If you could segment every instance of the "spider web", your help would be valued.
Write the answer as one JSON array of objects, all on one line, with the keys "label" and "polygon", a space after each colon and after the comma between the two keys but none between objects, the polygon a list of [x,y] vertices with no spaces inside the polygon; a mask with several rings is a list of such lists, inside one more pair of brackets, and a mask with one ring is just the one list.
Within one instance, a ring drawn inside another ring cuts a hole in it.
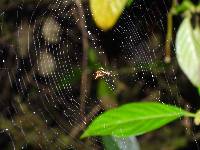
[{"label": "spider web", "polygon": [[[24,1],[17,2],[13,4],[16,8],[15,13],[12,18],[8,18],[13,11],[11,6],[0,12],[1,23],[0,26],[1,35],[4,35],[4,30],[10,30],[15,39],[5,46],[1,43],[0,55],[4,58],[0,64],[2,75],[1,82],[7,79],[13,96],[9,97],[11,106],[10,109],[3,100],[4,112],[9,115],[9,120],[5,128],[1,133],[9,137],[9,147],[12,149],[18,149],[20,144],[13,134],[19,132],[25,142],[22,145],[21,149],[29,149],[29,144],[32,140],[40,149],[50,149],[50,147],[60,149],[70,148],[73,149],[89,149],[102,147],[102,141],[96,138],[92,139],[89,147],[84,143],[74,137],[77,128],[82,128],[82,123],[83,119],[80,110],[80,90],[83,52],[82,51],[82,35],[79,25],[79,19],[77,16],[77,8],[74,2],[70,0],[64,1],[61,0],[49,1],[42,0],[30,5]],[[164,48],[166,31],[167,17],[169,6],[165,1],[154,1],[150,2],[136,0],[133,5],[125,10],[118,22],[112,30],[106,33],[102,32],[96,28],[91,18],[91,14],[86,1],[84,5],[85,16],[88,23],[85,27],[87,29],[90,46],[100,60],[101,65],[95,64],[95,69],[88,76],[88,83],[92,87],[89,95],[86,96],[85,103],[86,114],[90,114],[97,105],[97,114],[92,114],[89,121],[104,109],[99,107],[103,99],[97,95],[92,93],[97,93],[96,87],[99,80],[104,79],[111,93],[116,91],[119,81],[125,84],[130,94],[131,92],[139,90],[130,96],[124,96],[124,91],[118,92],[118,100],[120,104],[127,102],[146,100],[152,100],[164,103],[169,103],[194,110],[184,103],[178,88],[177,77],[181,76],[179,72],[175,57],[173,55],[171,64],[168,65],[164,63]],[[38,136],[34,139],[29,139],[28,128],[23,124],[28,124],[29,121],[33,134],[42,136],[45,144],[38,142]],[[194,141],[197,149],[200,149],[192,126],[190,135]],[[103,71],[103,75],[95,80],[95,71]],[[7,28],[5,25],[8,21],[12,26]],[[28,120],[16,116],[26,116]],[[43,127],[41,122],[45,123],[45,127]],[[189,130],[186,125],[184,130]],[[145,139],[141,137],[139,142]],[[14,132],[15,127],[19,130]],[[126,147],[126,143],[124,143],[124,148]],[[173,42],[171,47],[174,48]]]}]

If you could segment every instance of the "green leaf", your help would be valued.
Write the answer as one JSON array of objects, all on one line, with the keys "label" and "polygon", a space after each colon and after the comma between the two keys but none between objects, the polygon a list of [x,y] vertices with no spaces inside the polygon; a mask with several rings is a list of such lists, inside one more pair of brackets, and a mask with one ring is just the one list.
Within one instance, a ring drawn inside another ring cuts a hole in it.
[{"label": "green leaf", "polygon": [[156,129],[180,117],[185,116],[194,116],[194,115],[188,112],[174,106],[162,104],[160,103],[146,102],[142,102],[140,103],[135,103],[127,104],[117,108],[108,111],[102,114],[98,117],[90,124],[88,128],[81,137],[82,138],[88,137],[91,136],[100,136],[109,135],[121,137],[124,137],[132,135],[137,136]]},{"label": "green leaf", "polygon": [[198,87],[197,89],[199,96],[200,94],[200,87]]},{"label": "green leaf", "polygon": [[109,97],[116,98],[115,94],[109,87],[108,83],[105,83],[107,82],[103,79],[101,79],[100,81],[99,79],[98,86],[98,93],[97,93],[99,98],[105,97]]},{"label": "green leaf", "polygon": [[195,5],[189,0],[186,0],[184,1],[180,4],[175,7],[174,10],[176,14],[184,13],[185,12],[189,10],[194,10],[195,9]]},{"label": "green leaf", "polygon": [[89,63],[94,63],[92,64],[97,63],[97,59],[98,61],[97,56],[94,49],[90,48],[88,50],[89,53],[88,54]]},{"label": "green leaf", "polygon": [[133,136],[134,137],[130,137],[122,138],[110,136],[105,136],[101,138],[103,139],[102,140],[104,145],[105,150],[138,150],[140,149],[139,146],[137,139]]},{"label": "green leaf", "polygon": [[96,70],[101,67],[101,64],[99,62],[95,49],[91,48],[89,48],[88,51],[88,67],[92,70]]},{"label": "green leaf", "polygon": [[102,139],[104,146],[105,150],[120,150],[117,143],[115,142],[113,138],[115,137],[109,136],[103,136]]},{"label": "green leaf", "polygon": [[132,4],[134,0],[128,0],[127,2],[127,6],[130,7]]},{"label": "green leaf", "polygon": [[107,109],[117,106],[116,97],[116,92],[112,90],[111,89],[104,79],[100,79],[102,80],[99,80],[98,85],[97,95],[103,105],[105,109]]},{"label": "green leaf", "polygon": [[200,123],[200,110],[198,110],[195,115],[194,120],[195,125],[198,125],[199,127]]},{"label": "green leaf", "polygon": [[192,26],[190,19],[190,17],[186,17],[188,18],[185,18],[179,28],[176,39],[176,55],[179,65],[183,71],[195,87],[200,87],[200,74],[199,76],[200,70],[200,31],[198,26],[193,29]]},{"label": "green leaf", "polygon": [[121,14],[127,3],[127,0],[90,0],[90,8],[95,22],[99,28],[105,31],[111,29],[116,23]]}]

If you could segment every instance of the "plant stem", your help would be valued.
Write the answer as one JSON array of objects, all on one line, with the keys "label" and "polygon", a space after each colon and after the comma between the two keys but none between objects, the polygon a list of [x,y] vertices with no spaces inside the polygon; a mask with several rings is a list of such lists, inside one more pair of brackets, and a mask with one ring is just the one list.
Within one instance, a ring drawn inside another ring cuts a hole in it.
[{"label": "plant stem", "polygon": [[170,9],[170,12],[168,14],[167,19],[168,17],[167,22],[167,32],[165,46],[165,61],[166,63],[170,63],[171,61],[171,41],[172,35],[173,21],[173,15]]},{"label": "plant stem", "polygon": [[178,3],[178,1],[177,0],[173,0],[172,3],[172,5],[170,11],[168,12],[167,19],[167,32],[165,44],[165,61],[166,63],[170,63],[171,61],[171,43],[172,39],[173,25],[173,18],[174,12],[173,12]]},{"label": "plant stem", "polygon": [[82,47],[83,51],[82,62],[82,74],[81,79],[80,96],[80,114],[84,122],[85,110],[85,102],[87,95],[87,88],[88,72],[88,68],[87,70],[88,62],[88,47],[89,49],[88,40],[88,35],[85,23],[86,22],[83,8],[82,4],[80,0],[75,0],[76,5],[77,5],[79,17],[79,21],[82,34]]},{"label": "plant stem", "polygon": [[195,118],[196,116],[196,114],[194,114],[196,113],[186,112],[184,116],[186,117],[190,117]]}]

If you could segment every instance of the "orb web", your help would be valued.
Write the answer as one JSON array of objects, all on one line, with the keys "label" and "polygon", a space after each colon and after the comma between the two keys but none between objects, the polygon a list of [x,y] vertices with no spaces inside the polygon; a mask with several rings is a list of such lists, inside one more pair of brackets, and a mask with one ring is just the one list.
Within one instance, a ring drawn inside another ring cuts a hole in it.
[{"label": "orb web", "polygon": [[[26,126],[21,123],[28,123],[22,119],[17,120],[16,116],[21,114],[35,116],[35,120],[31,124],[34,134],[39,134],[43,137],[45,145],[37,144],[39,148],[48,148],[53,144],[57,149],[72,148],[88,148],[83,142],[73,137],[77,131],[72,129],[82,128],[83,124],[90,123],[96,114],[91,115],[89,122],[85,122],[80,111],[80,91],[83,53],[82,48],[82,32],[80,29],[80,19],[77,15],[77,6],[72,0],[56,0],[48,2],[41,0],[31,6],[31,11],[26,9],[30,6],[25,2],[16,2],[17,8],[14,21],[11,21],[16,29],[13,33],[16,37],[16,50],[12,44],[6,47],[2,47],[2,53],[0,49],[0,55],[4,56],[5,49],[9,49],[12,54],[6,54],[5,58],[12,58],[12,61],[8,63],[9,60],[2,60],[0,70],[8,77],[10,86],[16,90],[16,95],[12,97],[15,101],[11,103],[14,110],[7,109],[11,122],[12,126],[19,128],[23,138],[29,142]],[[87,18],[85,27],[87,31],[90,46],[100,60],[100,65],[94,64],[95,68],[88,78],[89,85],[98,84],[98,80],[104,80],[111,93],[116,91],[119,83],[125,82],[128,89],[139,90],[136,94],[132,94],[130,98],[123,95],[123,90],[118,94],[123,96],[119,99],[119,103],[123,103],[123,97],[125,102],[131,102],[145,100],[150,100],[182,106],[181,95],[177,86],[177,65],[174,58],[170,65],[164,64],[164,43],[166,31],[166,19],[169,5],[163,1],[155,2],[139,1],[136,0],[133,5],[125,10],[115,27],[109,32],[113,37],[109,37],[93,25],[86,24],[91,20],[91,14],[86,2],[83,3],[86,20]],[[98,105],[104,100],[98,95],[94,95],[95,91],[91,90],[90,94],[85,97],[86,113],[89,114],[96,107],[99,113],[105,110]],[[10,147],[17,150],[18,144],[12,135],[13,128],[9,126],[1,131],[9,136],[11,142]],[[1,36],[6,29],[5,24],[5,15],[10,13],[10,8],[0,12],[1,26]],[[101,140],[94,138],[91,146],[97,148],[103,145]],[[104,44],[105,39],[115,44],[110,47]],[[199,150],[198,144],[192,131],[191,135],[194,139]],[[40,122],[45,122],[45,127],[41,128]],[[21,149],[25,149],[30,145],[24,144]],[[68,146],[68,140],[72,140],[70,144]],[[37,139],[31,141],[37,143]],[[127,146],[124,141],[124,148]],[[14,65],[16,69],[12,70]],[[49,135],[48,131],[53,134]]]}]

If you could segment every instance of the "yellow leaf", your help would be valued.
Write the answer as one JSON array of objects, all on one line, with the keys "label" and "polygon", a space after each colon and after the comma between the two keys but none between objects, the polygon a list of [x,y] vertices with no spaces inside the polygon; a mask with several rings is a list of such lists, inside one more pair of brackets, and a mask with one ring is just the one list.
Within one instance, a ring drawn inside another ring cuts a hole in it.
[{"label": "yellow leaf", "polygon": [[90,0],[90,8],[95,22],[99,28],[105,31],[110,29],[115,25],[123,10],[127,2],[127,0]]}]

